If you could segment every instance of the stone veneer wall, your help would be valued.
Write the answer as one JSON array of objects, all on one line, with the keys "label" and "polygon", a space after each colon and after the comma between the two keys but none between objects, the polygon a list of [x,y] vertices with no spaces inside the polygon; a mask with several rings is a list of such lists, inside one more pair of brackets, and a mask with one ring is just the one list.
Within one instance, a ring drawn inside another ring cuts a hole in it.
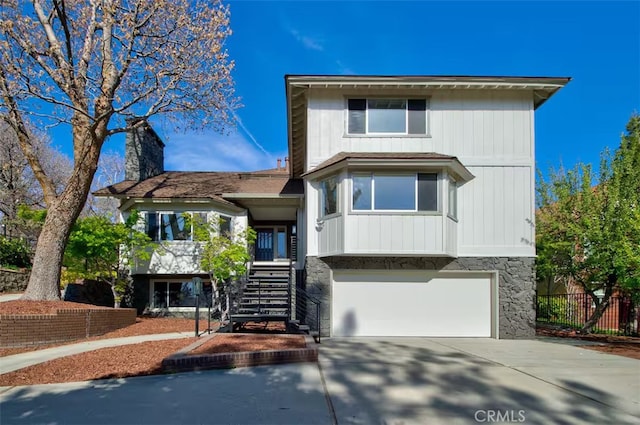
[{"label": "stone veneer wall", "polygon": [[27,271],[22,271],[6,269],[0,269],[0,293],[7,292],[21,292],[25,290],[27,286],[29,278],[30,273]]},{"label": "stone veneer wall", "polygon": [[[347,269],[364,270],[371,269],[409,270],[498,271],[499,279],[499,337],[508,339],[525,338],[533,338],[535,334],[535,284],[534,257],[464,257],[455,259],[451,258],[417,257],[331,257],[321,258],[310,256],[306,258],[306,290],[309,294],[321,300],[321,334],[328,337],[331,328],[330,319],[331,291],[330,270]],[[309,307],[308,324],[313,327],[315,323],[315,310]]]}]

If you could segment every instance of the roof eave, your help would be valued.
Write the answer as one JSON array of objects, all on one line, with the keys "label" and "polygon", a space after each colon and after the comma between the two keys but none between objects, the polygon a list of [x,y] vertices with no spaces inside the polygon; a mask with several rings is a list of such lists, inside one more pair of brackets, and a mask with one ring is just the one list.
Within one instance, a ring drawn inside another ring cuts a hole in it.
[{"label": "roof eave", "polygon": [[453,158],[431,159],[375,159],[345,158],[335,163],[319,169],[313,170],[304,174],[303,177],[314,180],[334,173],[343,169],[351,169],[349,170],[378,168],[387,169],[411,169],[423,167],[432,168],[442,168],[451,170],[460,181],[465,182],[472,180],[475,176],[455,157]]},{"label": "roof eave", "polygon": [[418,86],[440,88],[454,87],[459,88],[519,88],[526,89],[546,87],[551,88],[560,88],[567,84],[571,79],[570,77],[543,77],[509,76],[446,76],[442,75],[426,76],[376,76],[312,75],[286,75],[287,91],[290,86],[305,87],[358,87],[395,86],[400,87],[407,86],[414,87]]},{"label": "roof eave", "polygon": [[226,199],[282,199],[303,198],[305,194],[292,194],[270,193],[224,193],[220,196]]}]

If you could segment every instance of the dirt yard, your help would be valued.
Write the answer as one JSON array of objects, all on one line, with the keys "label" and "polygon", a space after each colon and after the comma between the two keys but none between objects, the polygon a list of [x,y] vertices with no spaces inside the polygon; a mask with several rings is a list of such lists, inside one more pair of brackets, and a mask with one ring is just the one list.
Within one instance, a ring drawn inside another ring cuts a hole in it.
[{"label": "dirt yard", "polygon": [[571,330],[558,329],[550,327],[538,327],[535,333],[539,336],[569,338],[589,341],[593,341],[595,345],[585,345],[580,347],[583,348],[636,359],[640,360],[640,337],[615,336],[598,334],[579,334]]},{"label": "dirt yard", "polygon": [[305,348],[306,345],[304,337],[300,335],[290,336],[267,335],[253,334],[219,334],[210,340],[189,353],[190,354],[210,354],[230,352],[256,351]]}]

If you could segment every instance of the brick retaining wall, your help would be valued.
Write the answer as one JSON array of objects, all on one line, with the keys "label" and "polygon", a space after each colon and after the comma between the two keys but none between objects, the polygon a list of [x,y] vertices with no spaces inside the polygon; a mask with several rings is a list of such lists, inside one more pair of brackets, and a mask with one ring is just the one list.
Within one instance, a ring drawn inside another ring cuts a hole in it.
[{"label": "brick retaining wall", "polygon": [[136,320],[136,309],[84,309],[78,310],[62,309],[53,314],[25,315],[0,315],[0,348],[7,348],[37,345],[77,340],[99,335],[134,324]]}]

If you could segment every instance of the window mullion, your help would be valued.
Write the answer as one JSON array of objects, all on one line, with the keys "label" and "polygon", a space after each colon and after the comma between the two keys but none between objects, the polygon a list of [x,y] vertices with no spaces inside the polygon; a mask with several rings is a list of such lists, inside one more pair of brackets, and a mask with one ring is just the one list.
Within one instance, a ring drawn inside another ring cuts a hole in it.
[{"label": "window mullion", "polygon": [[419,190],[418,183],[418,173],[415,174],[414,187],[414,211],[418,211],[418,188]]},{"label": "window mullion", "polygon": [[409,134],[409,101],[407,98],[405,101],[405,134]]},{"label": "window mullion", "polygon": [[369,128],[369,109],[368,102],[369,102],[368,98],[366,99],[365,100],[365,134],[369,135],[368,134],[370,133]]},{"label": "window mullion", "polygon": [[371,175],[371,210],[374,211],[376,210],[375,203],[375,175],[373,172]]}]

